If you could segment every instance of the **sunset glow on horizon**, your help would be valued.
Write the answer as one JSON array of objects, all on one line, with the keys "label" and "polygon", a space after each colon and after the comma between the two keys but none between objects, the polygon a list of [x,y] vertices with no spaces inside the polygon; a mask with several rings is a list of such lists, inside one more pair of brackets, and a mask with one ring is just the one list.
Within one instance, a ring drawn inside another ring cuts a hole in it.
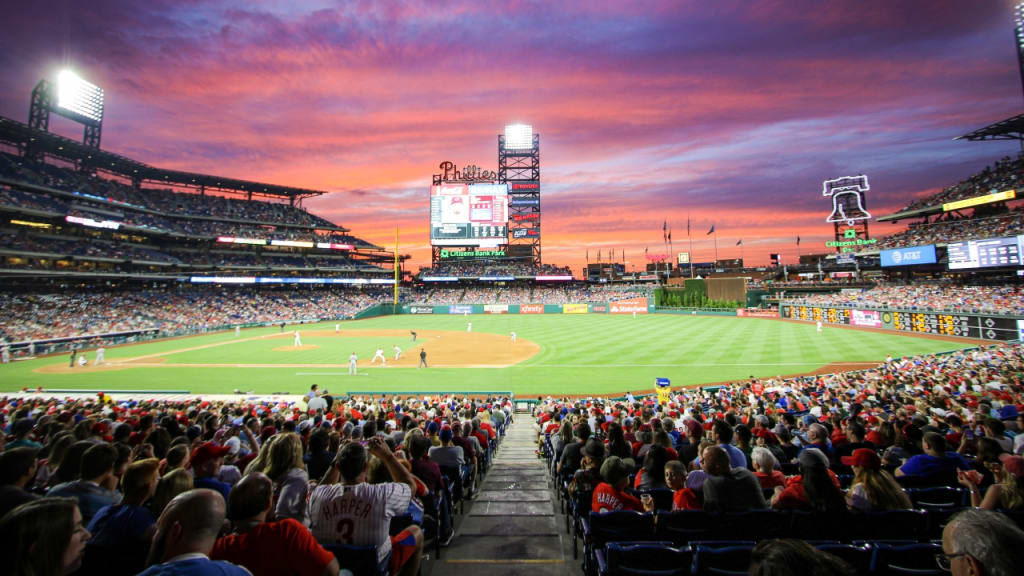
[{"label": "sunset glow on horizon", "polygon": [[[411,254],[411,271],[429,264],[429,187],[443,160],[497,171],[497,138],[507,124],[528,123],[540,137],[543,262],[569,266],[578,278],[587,258],[628,262],[627,271],[646,266],[645,254],[688,252],[699,263],[718,258],[745,258],[747,265],[768,265],[768,253],[782,253],[784,263],[795,263],[798,253],[824,253],[833,231],[821,181],[858,173],[871,177],[866,207],[876,219],[967,177],[1004,156],[1019,153],[1019,143],[953,141],[954,137],[1021,112],[1022,95],[1013,36],[1013,2],[768,1],[589,3],[278,2],[43,2],[8,5],[0,30],[0,115],[25,122],[32,88],[39,79],[67,66],[104,91],[103,148],[153,166],[327,191],[304,207],[389,250],[399,227],[401,254]],[[51,130],[80,140],[80,128],[55,118]],[[870,222],[871,236],[891,235],[904,225]],[[663,242],[664,225],[672,230],[672,247]]]}]

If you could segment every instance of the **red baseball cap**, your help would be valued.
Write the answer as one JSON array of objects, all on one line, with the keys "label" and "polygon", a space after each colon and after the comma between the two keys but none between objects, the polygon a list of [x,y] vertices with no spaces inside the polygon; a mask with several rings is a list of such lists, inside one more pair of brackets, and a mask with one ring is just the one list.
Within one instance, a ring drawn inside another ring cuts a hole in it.
[{"label": "red baseball cap", "polygon": [[1007,453],[1004,453],[999,456],[1000,461],[1002,462],[1007,471],[1015,477],[1018,478],[1024,477],[1024,459],[1023,457]]},{"label": "red baseball cap", "polygon": [[875,451],[868,448],[855,449],[851,456],[845,456],[841,458],[842,464],[849,466],[858,466],[876,469],[880,469],[881,465],[881,459]]},{"label": "red baseball cap", "polygon": [[205,442],[193,450],[191,456],[191,462],[193,467],[198,466],[210,459],[222,457],[230,451],[230,447],[217,445],[212,442]]}]

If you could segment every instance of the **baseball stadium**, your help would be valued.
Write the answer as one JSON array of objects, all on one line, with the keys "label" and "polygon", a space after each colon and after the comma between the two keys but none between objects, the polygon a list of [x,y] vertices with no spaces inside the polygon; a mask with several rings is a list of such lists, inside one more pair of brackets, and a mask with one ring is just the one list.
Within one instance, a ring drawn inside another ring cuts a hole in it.
[{"label": "baseball stadium", "polygon": [[[0,114],[0,544],[11,575],[449,575],[477,569],[500,575],[765,575],[1015,574],[1024,559],[1024,202],[1024,122],[1017,82],[1024,86],[1024,4],[863,7],[845,0],[828,9],[755,2],[745,17],[659,1],[623,15],[616,7],[367,5],[260,7],[111,5],[55,8],[66,32],[44,44],[48,18],[27,8],[5,7]],[[515,58],[493,46],[515,42],[526,21],[531,45]],[[821,85],[847,86],[840,95],[808,99]],[[848,37],[852,15],[876,25]],[[427,55],[445,64],[428,72]]]}]

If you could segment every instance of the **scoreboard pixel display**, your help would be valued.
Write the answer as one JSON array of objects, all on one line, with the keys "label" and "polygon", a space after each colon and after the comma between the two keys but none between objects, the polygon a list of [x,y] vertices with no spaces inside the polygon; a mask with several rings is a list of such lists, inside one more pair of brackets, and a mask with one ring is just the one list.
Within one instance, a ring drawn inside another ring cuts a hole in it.
[{"label": "scoreboard pixel display", "polygon": [[824,323],[860,326],[869,326],[906,332],[951,336],[989,340],[1013,340],[1019,338],[1024,321],[1016,318],[965,313],[953,313],[922,311],[886,310],[867,311],[849,308],[826,306],[809,306],[789,304],[781,304],[780,309],[780,318],[808,321],[820,321]]},{"label": "scoreboard pixel display", "polygon": [[507,243],[508,229],[508,184],[489,184],[446,183],[430,187],[430,215],[431,243],[436,246],[485,246],[494,247]]}]

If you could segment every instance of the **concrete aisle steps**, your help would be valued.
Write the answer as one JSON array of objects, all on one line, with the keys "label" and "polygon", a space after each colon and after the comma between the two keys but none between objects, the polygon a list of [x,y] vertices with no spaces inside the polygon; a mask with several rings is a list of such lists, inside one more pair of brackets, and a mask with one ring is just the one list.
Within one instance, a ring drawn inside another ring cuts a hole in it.
[{"label": "concrete aisle steps", "polygon": [[465,515],[456,517],[456,534],[449,547],[443,550],[442,557],[429,562],[429,570],[424,569],[424,576],[465,576],[470,573],[481,573],[491,576],[529,575],[533,576],[582,575],[580,561],[572,559],[571,538],[565,532],[565,519],[556,503],[544,461],[536,455],[536,434],[528,416],[520,415],[518,421],[510,426],[476,498],[467,504]]}]

